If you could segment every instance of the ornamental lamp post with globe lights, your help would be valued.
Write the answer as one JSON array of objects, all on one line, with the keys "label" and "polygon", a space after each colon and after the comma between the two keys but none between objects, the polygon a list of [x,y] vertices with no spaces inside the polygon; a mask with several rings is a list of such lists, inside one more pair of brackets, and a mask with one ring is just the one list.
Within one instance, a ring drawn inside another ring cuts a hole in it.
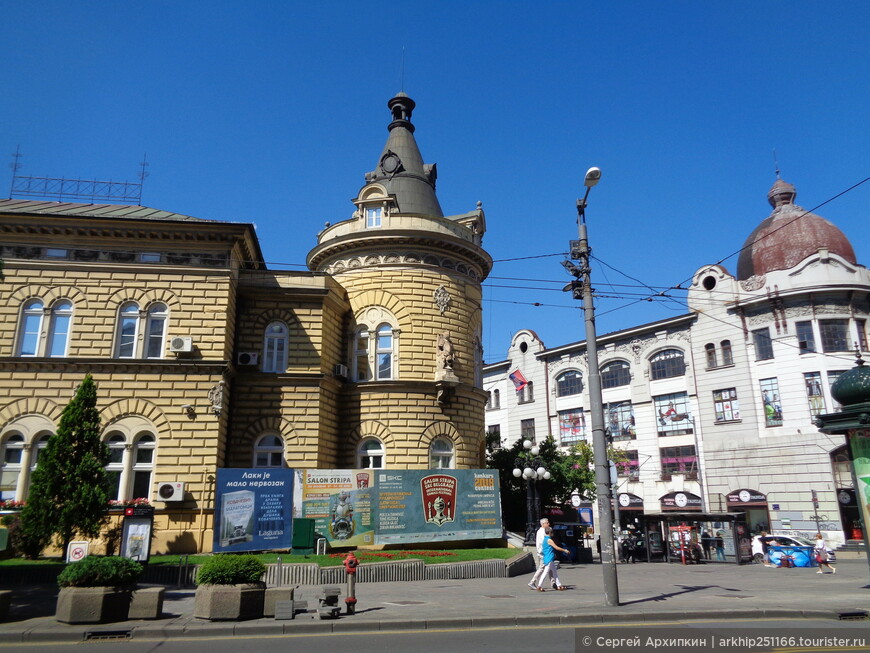
[{"label": "ornamental lamp post with globe lights", "polygon": [[535,537],[541,515],[541,497],[537,487],[537,480],[547,480],[551,479],[551,473],[545,468],[544,463],[540,456],[540,448],[527,438],[523,443],[525,451],[521,452],[515,460],[513,474],[514,478],[523,478],[526,482],[527,525],[524,544],[529,545],[536,543]]}]

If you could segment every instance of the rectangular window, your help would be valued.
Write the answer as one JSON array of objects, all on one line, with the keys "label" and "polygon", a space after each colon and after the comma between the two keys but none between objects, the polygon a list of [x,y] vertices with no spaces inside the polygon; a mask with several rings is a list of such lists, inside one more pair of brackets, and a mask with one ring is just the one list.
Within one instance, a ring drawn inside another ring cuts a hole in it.
[{"label": "rectangular window", "polygon": [[819,325],[822,348],[824,352],[834,352],[849,351],[850,347],[848,329],[848,319],[829,319],[825,320],[819,320]]},{"label": "rectangular window", "polygon": [[157,253],[144,252],[139,254],[139,258],[140,262],[153,263],[157,263],[161,262],[161,254]]},{"label": "rectangular window", "polygon": [[667,447],[660,448],[662,475],[680,474],[697,474],[697,459],[695,447],[691,446]]},{"label": "rectangular window", "polygon": [[676,393],[654,397],[654,409],[656,413],[658,437],[688,434],[693,433],[693,419],[691,413],[691,407],[687,393]]},{"label": "rectangular window", "polygon": [[739,404],[737,399],[736,388],[730,388],[726,389],[713,391],[715,422],[727,422],[740,420]]},{"label": "rectangular window", "polygon": [[521,436],[523,440],[528,439],[534,441],[535,435],[535,426],[534,421],[533,417],[532,419],[525,419],[521,420]]},{"label": "rectangular window", "polygon": [[813,328],[813,325],[811,321],[802,321],[795,324],[800,354],[811,353],[815,352],[816,350]]},{"label": "rectangular window", "polygon": [[45,257],[52,258],[68,258],[68,249],[49,248],[45,248]]},{"label": "rectangular window", "polygon": [[53,315],[51,320],[50,331],[48,337],[48,348],[47,355],[50,357],[62,357],[66,355],[70,326],[71,316],[67,315]]},{"label": "rectangular window", "polygon": [[610,403],[604,404],[604,413],[606,420],[606,430],[613,441],[636,440],[635,419],[632,406],[630,401],[621,402]]},{"label": "rectangular window", "polygon": [[781,426],[783,422],[783,418],[777,378],[760,379],[760,387],[762,395],[763,408],[765,416],[765,422],[767,427],[777,426]]},{"label": "rectangular window", "polygon": [[486,430],[486,437],[488,446],[492,450],[496,450],[501,448],[501,442],[500,425],[489,425]]},{"label": "rectangular window", "polygon": [[618,476],[625,477],[637,478],[639,465],[638,462],[638,451],[634,450],[627,450],[621,452],[627,459],[616,463],[617,472]]},{"label": "rectangular window", "polygon": [[859,347],[862,352],[867,353],[868,351],[868,343],[866,327],[866,319],[856,319],[857,334],[858,338],[858,343]]},{"label": "rectangular window", "polygon": [[382,209],[379,207],[370,207],[365,209],[366,221],[366,227],[371,228],[380,227],[381,225]]},{"label": "rectangular window", "polygon": [[756,360],[766,360],[774,358],[772,343],[769,333],[769,327],[752,331],[754,345],[755,347]]},{"label": "rectangular window", "polygon": [[[846,370],[838,370],[836,371],[827,371],[828,384],[829,390],[835,382]],[[838,402],[832,398],[833,408],[833,412],[840,412],[842,409],[842,405]]]},{"label": "rectangular window", "polygon": [[500,390],[496,389],[489,392],[488,397],[486,408],[490,410],[495,410],[500,409]]},{"label": "rectangular window", "polygon": [[585,416],[582,408],[567,410],[558,412],[560,438],[560,442],[563,446],[572,444],[586,440],[585,425]]},{"label": "rectangular window", "polygon": [[804,373],[804,378],[809,407],[811,415],[818,415],[825,412],[825,402],[821,384],[821,376],[819,372],[812,372],[810,373]]},{"label": "rectangular window", "polygon": [[534,401],[533,383],[530,381],[528,381],[523,388],[517,391],[517,400],[519,404],[530,403]]},{"label": "rectangular window", "polygon": [[20,353],[21,356],[36,356],[38,351],[40,334],[42,319],[41,315],[32,314],[25,316],[23,326],[23,333],[21,342]]}]

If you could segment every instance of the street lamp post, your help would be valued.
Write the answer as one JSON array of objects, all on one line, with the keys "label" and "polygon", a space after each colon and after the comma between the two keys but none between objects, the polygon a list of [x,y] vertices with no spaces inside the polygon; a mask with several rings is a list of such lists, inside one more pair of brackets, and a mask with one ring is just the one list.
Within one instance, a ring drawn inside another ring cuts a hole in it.
[{"label": "street lamp post", "polygon": [[579,262],[579,266],[564,260],[563,265],[577,279],[566,286],[564,290],[571,290],[575,299],[581,299],[583,303],[588,367],[588,385],[590,397],[591,425],[593,437],[593,455],[595,472],[597,501],[605,604],[609,606],[619,606],[619,597],[612,513],[612,496],[610,478],[610,464],[607,454],[607,442],[605,436],[595,323],[594,308],[592,296],[590,259],[591,249],[588,243],[585,210],[590,189],[600,181],[601,173],[600,168],[592,167],[586,173],[584,183],[586,189],[584,198],[577,200],[578,241],[570,241],[570,258]]},{"label": "street lamp post", "polygon": [[524,451],[515,459],[514,477],[518,478],[522,477],[526,482],[526,496],[527,518],[525,538],[524,544],[530,545],[535,543],[535,538],[541,511],[541,498],[537,486],[537,479],[548,480],[552,475],[544,466],[543,460],[539,456],[541,450],[528,439],[523,442]]}]

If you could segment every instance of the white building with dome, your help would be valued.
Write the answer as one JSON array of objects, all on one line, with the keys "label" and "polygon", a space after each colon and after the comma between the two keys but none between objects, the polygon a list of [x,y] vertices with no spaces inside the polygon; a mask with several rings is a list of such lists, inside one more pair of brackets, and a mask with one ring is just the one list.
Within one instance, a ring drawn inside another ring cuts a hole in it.
[{"label": "white building with dome", "polygon": [[[623,527],[640,515],[664,512],[745,512],[750,529],[813,535],[819,528],[831,544],[857,538],[861,526],[843,439],[818,432],[814,416],[839,409],[829,393],[832,382],[853,364],[855,347],[867,352],[867,323],[870,312],[870,274],[857,260],[847,237],[832,223],[795,205],[796,188],[778,179],[767,196],[774,211],[747,237],[734,275],[720,265],[707,265],[695,272],[688,296],[688,314],[597,336],[606,428],[616,447],[626,450],[630,462],[619,466],[617,489]],[[508,447],[521,436],[542,439],[550,434],[564,446],[591,437],[585,341],[547,348],[531,329],[516,332],[505,360],[484,366],[484,386],[490,396],[486,414],[486,427]],[[519,369],[532,387],[516,393],[508,375]]]}]

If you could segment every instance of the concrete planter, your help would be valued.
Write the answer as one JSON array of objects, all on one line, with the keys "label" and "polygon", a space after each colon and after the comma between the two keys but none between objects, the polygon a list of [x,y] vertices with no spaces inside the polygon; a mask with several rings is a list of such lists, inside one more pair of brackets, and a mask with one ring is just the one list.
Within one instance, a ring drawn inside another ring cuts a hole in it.
[{"label": "concrete planter", "polygon": [[110,587],[65,587],[60,589],[57,602],[55,619],[61,622],[73,624],[106,623],[127,620],[132,593],[131,589],[121,589]]},{"label": "concrete planter", "polygon": [[214,621],[230,621],[262,618],[264,614],[265,589],[265,583],[260,582],[251,584],[221,585],[198,585],[195,596],[194,617]]}]

